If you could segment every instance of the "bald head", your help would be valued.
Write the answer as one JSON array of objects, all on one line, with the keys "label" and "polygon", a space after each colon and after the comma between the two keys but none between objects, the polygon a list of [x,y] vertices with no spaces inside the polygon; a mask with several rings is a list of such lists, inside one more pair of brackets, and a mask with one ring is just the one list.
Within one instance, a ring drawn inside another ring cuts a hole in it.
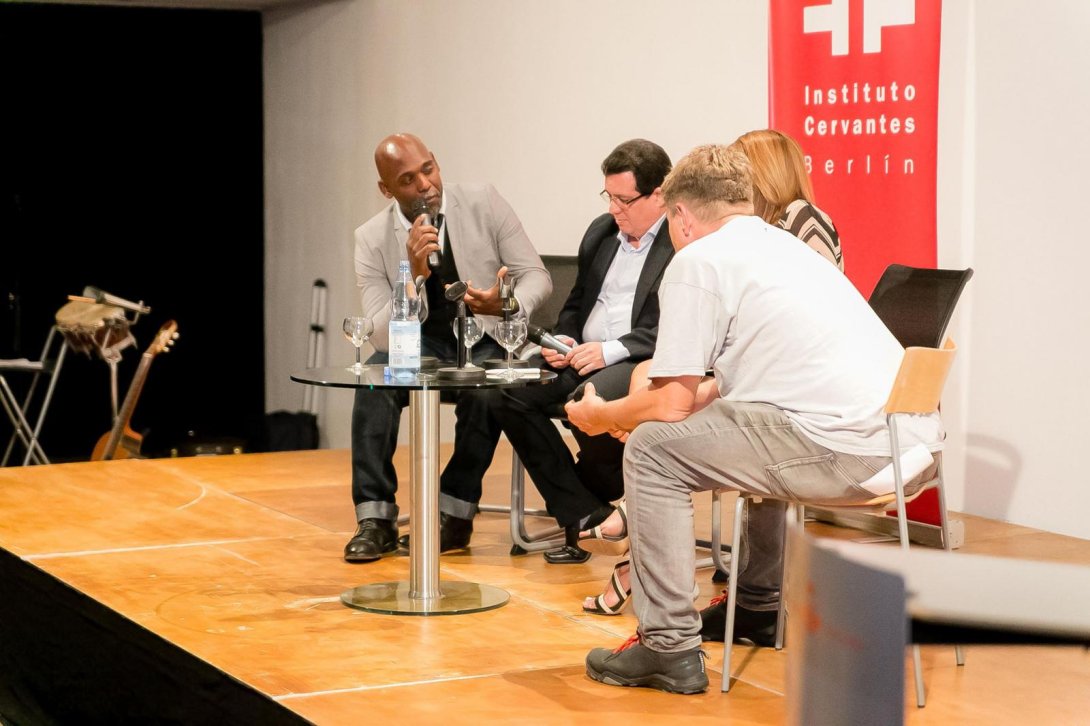
[{"label": "bald head", "polygon": [[375,149],[375,165],[379,176],[378,187],[385,197],[395,199],[408,217],[414,203],[421,198],[426,201],[433,214],[437,212],[441,203],[442,183],[437,162],[422,140],[412,134],[398,133],[384,138]]}]

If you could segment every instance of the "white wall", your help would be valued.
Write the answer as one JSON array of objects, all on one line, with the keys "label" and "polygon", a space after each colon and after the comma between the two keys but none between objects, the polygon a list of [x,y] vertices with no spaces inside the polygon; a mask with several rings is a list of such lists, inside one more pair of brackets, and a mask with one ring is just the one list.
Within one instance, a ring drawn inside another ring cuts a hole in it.
[{"label": "white wall", "polygon": [[969,369],[966,477],[963,507],[967,511],[1090,539],[1090,476],[1074,455],[1090,442],[1082,417],[1090,408],[1090,387],[1086,382],[1090,301],[1085,273],[1090,267],[1090,246],[1086,239],[1086,173],[1090,166],[1090,138],[1086,134],[1090,112],[1090,48],[1084,39],[1090,28],[1090,4],[1079,0],[989,0],[975,3],[975,135],[969,155],[975,198],[972,239],[966,241],[975,275],[967,337],[969,355],[960,363]]},{"label": "white wall", "polygon": [[[618,142],[637,136],[650,137],[677,159],[696,143],[729,139],[767,122],[766,8],[762,2],[689,1],[686,14],[701,21],[683,32],[673,7],[663,2],[554,0],[544,3],[468,0],[462,2],[345,0],[282,9],[265,14],[267,369],[268,409],[299,409],[303,390],[288,380],[289,372],[304,367],[311,282],[321,276],[330,285],[328,362],[349,362],[352,349],[339,334],[340,317],[358,308],[352,264],[352,230],[387,204],[378,192],[372,154],[376,144],[385,134],[405,130],[419,134],[437,155],[445,181],[491,181],[513,205],[540,253],[574,253],[587,223],[602,212],[600,162]],[[321,425],[328,446],[348,447],[351,394],[327,390]]]},{"label": "white wall", "polygon": [[[657,141],[676,159],[699,142],[726,141],[767,123],[767,5],[764,0],[511,2],[502,0],[336,0],[272,11],[265,15],[267,286],[267,398],[269,409],[298,409],[303,391],[286,376],[304,365],[311,281],[320,276],[330,284],[328,362],[349,363],[352,349],[337,333],[340,317],[358,307],[351,261],[353,229],[382,207],[371,156],[377,140],[391,131],[413,130],[435,150],[447,181],[491,181],[510,200],[541,253],[572,253],[587,222],[601,211],[599,161],[617,142],[637,135]],[[1087,328],[1087,295],[1078,278],[1090,255],[1079,234],[1080,170],[1090,166],[1090,149],[1083,133],[1090,91],[1085,80],[1090,54],[1082,39],[1090,28],[1090,4],[1077,0],[947,0],[944,8],[940,108],[939,177],[939,261],[944,266],[973,266],[976,271],[951,330],[962,349],[943,409],[951,439],[947,462],[951,508],[1090,538],[1090,492],[1085,474],[1066,463],[1083,436],[1074,414],[1090,408],[1090,389],[1076,377]],[[321,422],[328,445],[347,447],[351,395],[328,390]]]}]

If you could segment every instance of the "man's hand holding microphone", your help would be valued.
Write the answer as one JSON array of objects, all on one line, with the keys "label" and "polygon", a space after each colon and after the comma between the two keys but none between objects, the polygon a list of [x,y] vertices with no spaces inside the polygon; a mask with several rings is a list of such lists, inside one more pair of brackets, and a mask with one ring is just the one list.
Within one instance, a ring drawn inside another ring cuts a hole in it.
[{"label": "man's hand holding microphone", "polygon": [[576,343],[571,337],[564,335],[554,335],[537,326],[529,326],[528,338],[542,347],[541,355],[547,364],[554,369],[560,369],[571,366],[583,377],[606,366],[600,342]]},{"label": "man's hand holding microphone", "polygon": [[439,228],[434,224],[435,220],[428,200],[422,196],[413,205],[408,216],[413,220],[407,243],[407,250],[414,279],[420,277],[426,278],[441,265],[441,252],[439,242]]}]

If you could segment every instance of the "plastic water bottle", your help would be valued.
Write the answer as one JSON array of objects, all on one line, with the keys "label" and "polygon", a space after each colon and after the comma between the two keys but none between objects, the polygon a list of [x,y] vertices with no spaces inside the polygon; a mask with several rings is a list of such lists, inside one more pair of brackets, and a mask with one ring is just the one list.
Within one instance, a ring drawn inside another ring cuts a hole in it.
[{"label": "plastic water bottle", "polygon": [[420,324],[417,313],[419,301],[408,261],[403,259],[399,265],[399,273],[394,285],[389,330],[389,369],[392,376],[397,379],[413,379],[420,370],[421,339]]}]

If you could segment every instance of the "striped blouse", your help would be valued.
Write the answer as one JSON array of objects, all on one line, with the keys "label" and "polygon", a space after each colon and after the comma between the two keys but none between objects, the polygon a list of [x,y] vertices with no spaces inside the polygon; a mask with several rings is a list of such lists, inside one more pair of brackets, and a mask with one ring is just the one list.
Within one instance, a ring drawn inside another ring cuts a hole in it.
[{"label": "striped blouse", "polygon": [[841,271],[845,269],[838,234],[829,216],[815,206],[803,199],[798,199],[788,205],[778,222],[778,226],[794,235],[835,264]]}]

